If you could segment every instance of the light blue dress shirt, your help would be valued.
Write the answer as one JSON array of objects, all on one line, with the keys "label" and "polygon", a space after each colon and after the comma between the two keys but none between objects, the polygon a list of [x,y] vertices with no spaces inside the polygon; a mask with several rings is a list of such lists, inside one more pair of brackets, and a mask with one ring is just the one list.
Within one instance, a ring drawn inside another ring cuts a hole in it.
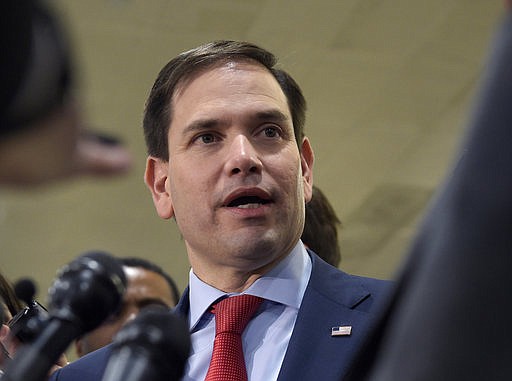
[{"label": "light blue dress shirt", "polygon": [[[277,379],[293,329],[301,302],[311,274],[311,261],[303,244],[299,241],[290,254],[274,268],[257,280],[243,293],[258,296],[266,299],[246,328],[242,336],[243,347],[249,381],[271,381]],[[215,324],[214,315],[208,311],[211,304],[219,298],[227,294],[201,281],[191,270],[189,276],[190,304],[189,321],[192,343],[192,350],[185,372],[184,381],[204,381],[211,359],[215,334]]]}]

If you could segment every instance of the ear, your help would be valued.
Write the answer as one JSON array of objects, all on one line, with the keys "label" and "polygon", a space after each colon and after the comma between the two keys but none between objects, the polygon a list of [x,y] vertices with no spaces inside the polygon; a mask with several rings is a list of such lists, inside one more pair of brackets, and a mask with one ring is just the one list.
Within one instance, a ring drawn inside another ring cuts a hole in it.
[{"label": "ear", "polygon": [[301,157],[301,162],[302,174],[304,186],[304,197],[306,203],[310,201],[312,196],[313,176],[314,153],[308,138],[304,137],[302,142]]},{"label": "ear", "polygon": [[160,217],[166,219],[173,217],[174,213],[170,191],[168,177],[168,162],[152,156],[148,156],[146,164],[146,168],[144,178],[145,183],[151,192],[155,209]]}]

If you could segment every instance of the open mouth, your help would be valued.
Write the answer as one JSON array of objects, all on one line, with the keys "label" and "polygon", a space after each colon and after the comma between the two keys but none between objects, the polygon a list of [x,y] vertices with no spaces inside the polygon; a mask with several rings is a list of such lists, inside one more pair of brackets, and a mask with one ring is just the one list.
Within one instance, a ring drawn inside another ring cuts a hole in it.
[{"label": "open mouth", "polygon": [[226,205],[228,206],[226,207],[233,207],[245,209],[252,209],[257,208],[263,205],[270,203],[272,201],[256,196],[243,196],[234,199]]}]

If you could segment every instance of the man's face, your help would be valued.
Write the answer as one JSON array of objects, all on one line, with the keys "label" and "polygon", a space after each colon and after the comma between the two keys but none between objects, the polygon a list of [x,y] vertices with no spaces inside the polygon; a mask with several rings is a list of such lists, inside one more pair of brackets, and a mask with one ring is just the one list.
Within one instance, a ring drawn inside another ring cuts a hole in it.
[{"label": "man's face", "polygon": [[154,201],[159,215],[165,219],[174,216],[184,238],[191,263],[195,273],[206,282],[214,270],[227,266],[243,271],[254,272],[268,268],[288,254],[301,235],[304,221],[304,204],[311,196],[313,153],[307,139],[302,143],[302,155],[297,146],[287,100],[275,78],[263,66],[245,62],[230,62],[198,74],[179,88],[172,101],[173,115],[169,131],[169,163],[149,157],[146,175],[146,181],[153,193]]},{"label": "man's face", "polygon": [[77,340],[76,347],[78,356],[80,357],[90,352],[100,348],[110,343],[115,335],[122,327],[126,323],[135,317],[140,311],[143,308],[150,305],[160,305],[168,307],[173,307],[178,303],[174,299],[168,283],[162,276],[152,271],[137,267],[125,267],[123,268],[127,277],[127,287],[119,313],[113,316],[99,327]]}]

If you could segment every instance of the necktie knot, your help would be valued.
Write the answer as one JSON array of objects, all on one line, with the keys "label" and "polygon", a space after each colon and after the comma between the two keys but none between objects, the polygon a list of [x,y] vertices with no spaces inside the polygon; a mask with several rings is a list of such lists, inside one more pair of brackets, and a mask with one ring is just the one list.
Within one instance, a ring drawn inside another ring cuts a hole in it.
[{"label": "necktie knot", "polygon": [[264,299],[254,296],[245,294],[224,299],[215,304],[212,311],[215,315],[216,332],[211,362],[206,376],[205,381],[248,381],[243,352],[241,337],[243,331],[263,300]]},{"label": "necktie knot", "polygon": [[216,334],[229,332],[237,334],[241,334],[256,311],[259,307],[263,299],[256,296],[243,294],[245,295],[242,295],[226,298],[215,304],[212,311],[215,315],[216,325]]}]

